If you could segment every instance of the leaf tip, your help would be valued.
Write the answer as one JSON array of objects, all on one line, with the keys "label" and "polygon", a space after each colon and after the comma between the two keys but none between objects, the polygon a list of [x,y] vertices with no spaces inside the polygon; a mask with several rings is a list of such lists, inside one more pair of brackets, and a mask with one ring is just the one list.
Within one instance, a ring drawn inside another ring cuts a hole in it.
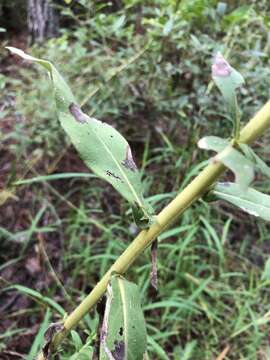
[{"label": "leaf tip", "polygon": [[4,47],[8,50],[13,54],[15,54],[25,59],[31,60],[30,59],[32,58],[28,55],[22,50],[15,47],[9,46]]},{"label": "leaf tip", "polygon": [[203,138],[199,140],[197,144],[199,148],[204,149],[208,149],[208,147],[207,142],[205,138]]}]

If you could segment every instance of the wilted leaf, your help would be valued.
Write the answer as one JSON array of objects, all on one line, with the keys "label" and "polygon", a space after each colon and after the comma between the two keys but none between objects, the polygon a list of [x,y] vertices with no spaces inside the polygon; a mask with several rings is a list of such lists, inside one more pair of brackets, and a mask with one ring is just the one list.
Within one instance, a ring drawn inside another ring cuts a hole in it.
[{"label": "wilted leaf", "polygon": [[117,275],[113,275],[107,290],[107,298],[101,334],[101,339],[100,360],[141,360],[146,349],[146,331],[145,322],[140,302],[138,287],[134,284]]},{"label": "wilted leaf", "polygon": [[45,360],[50,360],[51,358],[52,353],[51,346],[53,340],[56,335],[64,331],[64,327],[63,323],[59,322],[55,323],[53,323],[49,326],[44,335],[45,343],[42,348],[42,350],[43,356]]},{"label": "wilted leaf", "polygon": [[231,67],[227,61],[224,58],[221,53],[217,53],[215,57],[214,62],[212,66],[212,76],[213,80],[221,92],[228,107],[229,112],[232,118],[234,125],[234,135],[237,139],[239,137],[240,121],[240,117],[239,112],[236,95],[236,88],[243,84],[244,80],[241,74]]},{"label": "wilted leaf", "polygon": [[242,190],[245,190],[254,178],[254,171],[252,162],[243,155],[237,150],[232,147],[229,141],[220,138],[215,136],[209,136],[203,138],[199,140],[198,145],[201,149],[212,150],[219,153],[215,156],[214,160],[222,162],[225,166],[229,168],[235,175],[235,181],[238,183]]},{"label": "wilted leaf", "polygon": [[27,55],[21,50],[12,47],[8,47],[9,50],[25,59],[38,63],[48,70],[53,84],[55,98],[58,116],[61,124],[88,167],[92,169],[96,174],[111,184],[123,196],[133,205],[140,209],[146,219],[150,221],[152,212],[151,208],[143,198],[142,191],[141,175],[133,159],[130,147],[126,140],[120,133],[111,126],[88,116],[81,110],[69,87],[53,65],[48,61],[40,59]]},{"label": "wilted leaf", "polygon": [[230,65],[224,58],[220,52],[218,52],[215,57],[212,67],[212,76],[213,80],[221,92],[226,102],[232,111],[235,107],[235,92],[236,88],[240,86],[244,83],[244,79],[241,74],[234,69]]},{"label": "wilted leaf", "polygon": [[260,217],[265,220],[270,221],[270,196],[249,187],[244,194],[241,190],[240,186],[238,184],[227,182],[229,183],[218,183],[215,187],[212,193],[220,199],[225,200],[236,206],[240,208],[244,211],[248,213],[257,217]]}]

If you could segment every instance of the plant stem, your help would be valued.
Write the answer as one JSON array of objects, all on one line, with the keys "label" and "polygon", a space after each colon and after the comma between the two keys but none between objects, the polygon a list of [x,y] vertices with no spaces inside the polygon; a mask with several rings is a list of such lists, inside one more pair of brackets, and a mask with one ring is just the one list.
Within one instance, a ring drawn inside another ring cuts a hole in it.
[{"label": "plant stem", "polygon": [[[52,341],[51,350],[55,351],[57,347],[70,330],[79,323],[79,322],[88,311],[94,307],[94,306],[105,292],[112,272],[116,272],[123,275],[126,271],[137,258],[157,237],[161,232],[165,229],[189,207],[193,203],[205,193],[210,186],[216,182],[219,177],[227,168],[221,163],[214,163],[212,162],[173,200],[157,215],[156,221],[149,229],[141,231],[133,241],[119,257],[86,298],[81,303],[64,321],[64,331],[56,334]],[[238,142],[247,144],[252,142],[261,136],[270,126],[270,101],[268,101],[261,109],[248,123],[241,131]],[[44,356],[40,353],[38,360],[45,360]]]},{"label": "plant stem", "polygon": [[239,140],[240,134],[240,114],[239,112],[237,98],[235,93],[234,98],[234,107],[232,117],[233,117],[234,129],[234,138],[237,142]]}]

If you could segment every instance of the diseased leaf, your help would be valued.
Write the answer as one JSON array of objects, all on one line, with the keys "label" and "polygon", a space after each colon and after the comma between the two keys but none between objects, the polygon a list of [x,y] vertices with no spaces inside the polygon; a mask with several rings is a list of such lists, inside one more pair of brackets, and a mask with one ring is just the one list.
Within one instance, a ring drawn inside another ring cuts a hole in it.
[{"label": "diseased leaf", "polygon": [[[25,59],[38,63],[48,70],[52,81],[54,92],[58,116],[61,124],[87,166],[93,170],[97,175],[107,181],[124,197],[133,205],[141,210],[143,221],[143,225],[145,225],[145,219],[150,222],[153,211],[149,204],[143,199],[141,176],[133,159],[131,150],[129,144],[121,134],[111,126],[105,123],[90,117],[81,110],[69,87],[53,65],[48,61],[40,59],[27,55],[21,50],[12,47],[8,47],[9,50]],[[139,220],[136,224],[140,225]]]},{"label": "diseased leaf", "polygon": [[198,143],[198,146],[203,149],[212,150],[219,153],[215,156],[214,161],[220,161],[234,173],[236,183],[238,183],[242,190],[246,190],[249,184],[253,181],[254,177],[254,168],[252,162],[237,150],[232,147],[229,141],[220,138],[215,136],[210,136],[202,138]]},{"label": "diseased leaf", "polygon": [[157,258],[158,244],[158,240],[156,239],[151,245],[151,255],[152,267],[150,277],[151,284],[155,289],[157,292],[158,288],[158,283],[157,264]]},{"label": "diseased leaf", "polygon": [[52,352],[51,345],[54,337],[64,331],[64,327],[63,323],[59,322],[55,323],[51,323],[47,329],[44,335],[44,338],[45,342],[42,348],[42,350],[43,356],[45,360],[50,360],[51,358]]},{"label": "diseased leaf", "polygon": [[240,208],[244,211],[248,213],[257,217],[260,217],[265,220],[270,221],[270,196],[261,192],[249,187],[244,194],[238,184],[227,182],[229,183],[218,183],[212,192],[214,195],[220,199],[225,200],[236,206]]},{"label": "diseased leaf", "polygon": [[146,350],[146,328],[140,301],[138,286],[117,275],[113,275],[107,290],[107,298],[101,334],[100,347],[100,360],[141,360]]},{"label": "diseased leaf", "polygon": [[236,97],[235,90],[244,83],[244,79],[240,73],[230,66],[230,65],[224,58],[222,54],[218,52],[215,57],[212,67],[212,76],[213,80],[219,89],[231,111],[235,112],[236,101]]},{"label": "diseased leaf", "polygon": [[243,84],[244,82],[242,75],[233,68],[230,65],[224,58],[221,53],[218,52],[215,57],[212,67],[212,76],[213,80],[219,89],[227,105],[229,113],[233,121],[234,125],[234,136],[237,140],[239,138],[240,130],[240,113],[238,107],[237,99],[236,94],[236,88]]}]

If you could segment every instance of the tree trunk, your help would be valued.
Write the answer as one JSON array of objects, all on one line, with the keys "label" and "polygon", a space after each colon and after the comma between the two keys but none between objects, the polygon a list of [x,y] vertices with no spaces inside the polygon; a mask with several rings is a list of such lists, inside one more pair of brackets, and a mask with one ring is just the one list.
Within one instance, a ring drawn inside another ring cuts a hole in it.
[{"label": "tree trunk", "polygon": [[54,37],[57,35],[58,25],[58,18],[55,10],[52,4],[52,0],[28,0],[28,10],[27,8],[28,16],[28,31],[31,38],[31,43],[37,42],[41,42],[48,38]]}]

